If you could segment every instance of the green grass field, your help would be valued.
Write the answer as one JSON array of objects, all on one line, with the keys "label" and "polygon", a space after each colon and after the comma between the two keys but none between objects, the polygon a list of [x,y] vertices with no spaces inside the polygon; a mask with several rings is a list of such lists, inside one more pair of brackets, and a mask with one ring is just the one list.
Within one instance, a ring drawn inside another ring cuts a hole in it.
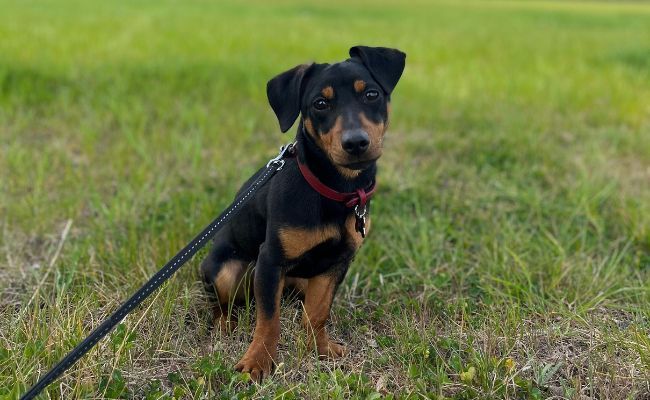
[{"label": "green grass field", "polygon": [[362,44],[398,47],[408,54],[406,71],[393,96],[393,119],[380,169],[379,193],[373,203],[373,229],[334,301],[332,336],[348,345],[352,353],[338,362],[321,361],[304,346],[308,339],[299,327],[300,305],[284,306],[278,368],[272,378],[257,386],[231,370],[250,342],[254,312],[241,314],[239,327],[230,337],[208,330],[210,311],[198,275],[197,257],[53,386],[43,398],[267,398],[648,399],[650,393],[650,4],[640,2],[418,1],[239,2],[177,1],[92,2],[66,0],[0,2],[0,397],[14,399],[88,333],[229,203],[237,187],[293,136],[281,134],[265,97],[265,82],[278,73],[308,60],[335,61],[345,58],[350,45]]}]

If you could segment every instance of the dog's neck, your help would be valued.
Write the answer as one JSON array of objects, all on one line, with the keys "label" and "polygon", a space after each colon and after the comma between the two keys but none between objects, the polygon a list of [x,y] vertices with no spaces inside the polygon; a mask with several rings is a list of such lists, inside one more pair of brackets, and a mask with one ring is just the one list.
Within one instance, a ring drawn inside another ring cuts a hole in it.
[{"label": "dog's neck", "polygon": [[372,163],[369,167],[361,171],[355,176],[346,176],[335,166],[327,155],[315,141],[313,137],[307,133],[303,126],[302,120],[300,121],[296,137],[299,161],[305,164],[320,181],[331,188],[340,192],[353,192],[360,188],[366,188],[374,181],[376,174],[376,163]]}]

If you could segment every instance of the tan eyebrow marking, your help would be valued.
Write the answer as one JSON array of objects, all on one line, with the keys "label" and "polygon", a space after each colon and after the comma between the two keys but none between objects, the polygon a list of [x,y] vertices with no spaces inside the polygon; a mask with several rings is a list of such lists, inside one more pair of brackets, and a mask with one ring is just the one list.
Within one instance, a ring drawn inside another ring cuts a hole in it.
[{"label": "tan eyebrow marking", "polygon": [[357,93],[359,93],[363,91],[365,89],[366,85],[365,81],[361,80],[355,80],[354,84],[354,88]]},{"label": "tan eyebrow marking", "polygon": [[334,96],[334,90],[331,86],[327,86],[321,90],[321,94],[327,99],[332,99]]}]

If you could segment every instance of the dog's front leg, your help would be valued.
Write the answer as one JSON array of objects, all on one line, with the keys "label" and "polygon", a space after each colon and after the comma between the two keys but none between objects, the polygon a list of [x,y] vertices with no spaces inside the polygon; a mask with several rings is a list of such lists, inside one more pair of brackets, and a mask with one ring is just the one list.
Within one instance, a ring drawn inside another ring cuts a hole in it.
[{"label": "dog's front leg", "polygon": [[252,341],[246,353],[235,367],[237,371],[250,373],[252,380],[260,381],[271,373],[277,353],[277,348],[280,335],[280,302],[284,279],[283,273],[278,261],[278,257],[274,257],[267,249],[263,244],[255,267],[254,288],[257,314],[256,326]]},{"label": "dog's front leg", "polygon": [[337,358],[341,356],[345,353],[345,347],[335,342],[331,341],[326,329],[326,324],[330,315],[330,311],[334,295],[341,279],[333,273],[329,275],[320,275],[309,279],[305,296],[304,307],[304,311],[302,323],[307,332],[309,347],[311,347],[315,344],[317,352],[321,358]]}]

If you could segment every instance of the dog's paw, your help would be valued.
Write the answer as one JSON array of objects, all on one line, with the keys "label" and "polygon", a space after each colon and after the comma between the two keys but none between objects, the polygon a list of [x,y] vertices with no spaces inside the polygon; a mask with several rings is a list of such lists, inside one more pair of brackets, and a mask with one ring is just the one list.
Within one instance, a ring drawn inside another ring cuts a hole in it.
[{"label": "dog's paw", "polygon": [[318,346],[318,354],[321,359],[336,359],[341,357],[345,355],[347,351],[346,347],[342,344],[329,340],[326,345]]},{"label": "dog's paw", "polygon": [[271,374],[274,364],[273,359],[264,348],[260,349],[250,347],[243,357],[234,367],[236,371],[250,374],[252,380],[256,382],[260,382]]}]

